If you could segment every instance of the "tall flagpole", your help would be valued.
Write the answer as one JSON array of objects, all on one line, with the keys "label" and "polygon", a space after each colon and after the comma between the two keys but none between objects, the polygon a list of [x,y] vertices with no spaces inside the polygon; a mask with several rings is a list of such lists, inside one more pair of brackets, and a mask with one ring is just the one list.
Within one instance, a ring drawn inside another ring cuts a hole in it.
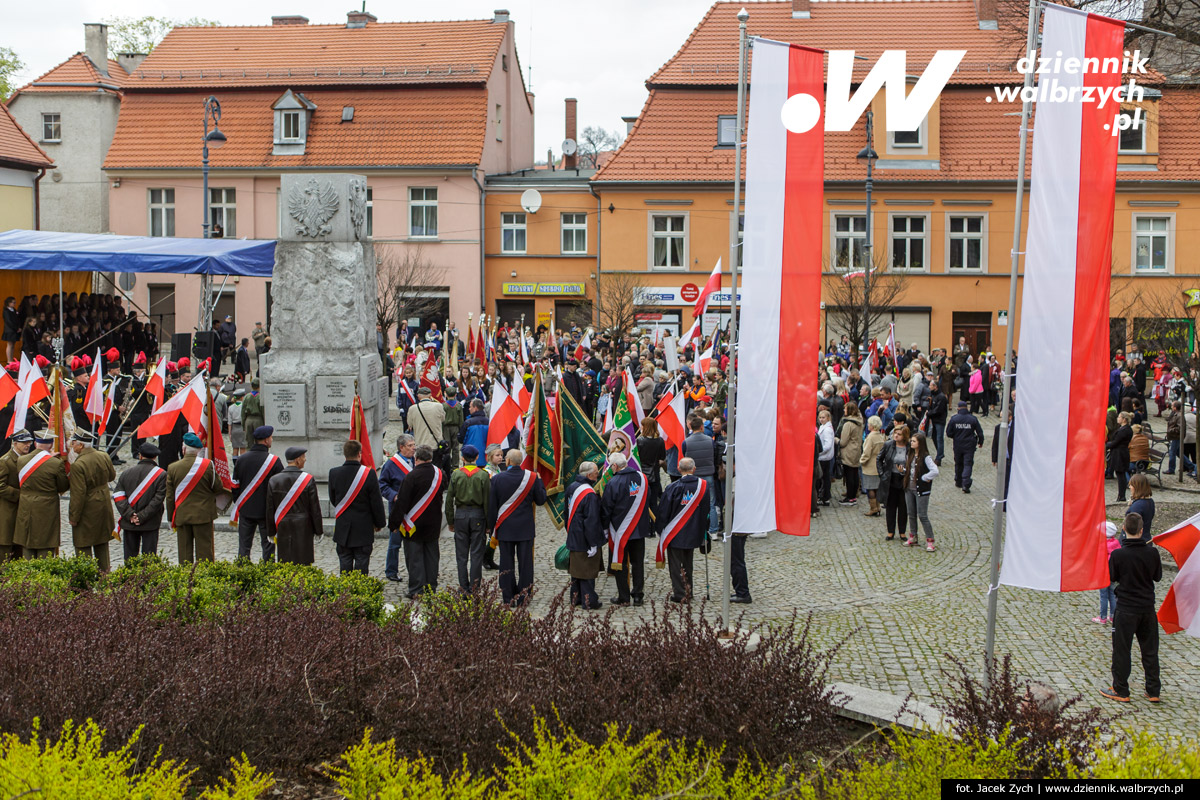
[{"label": "tall flagpole", "polygon": [[[1031,100],[1023,99],[1019,137],[1019,153],[1014,212],[1014,230],[1010,266],[1010,279],[1003,375],[1000,425],[996,434],[999,438],[995,498],[993,502],[993,524],[988,591],[985,655],[986,659],[984,676],[985,686],[994,656],[999,584],[998,579],[1002,532],[1005,518],[1006,478],[1007,471],[1009,418],[1011,407],[1011,384],[1014,371],[1013,356],[1016,303],[1024,202],[1028,131],[1031,107]],[[1039,9],[1036,0],[1029,0],[1026,54],[1033,64],[1036,50]],[[1024,75],[1024,90],[1030,89],[1033,84],[1033,70],[1029,69]],[[1025,98],[1033,93],[1023,90]]]},{"label": "tall flagpole", "polygon": [[729,360],[727,399],[728,418],[727,433],[727,459],[725,483],[725,519],[723,545],[722,618],[728,632],[732,632],[733,627],[730,610],[733,508],[734,504],[734,475],[736,460],[735,439],[736,405],[736,372],[738,340],[738,283],[739,275],[738,258],[741,252],[737,235],[739,222],[742,218],[741,192],[746,91],[747,33],[748,12],[743,8],[738,12],[739,30],[739,57],[735,151],[735,172],[733,186],[733,216],[730,223],[730,268],[731,274]]}]

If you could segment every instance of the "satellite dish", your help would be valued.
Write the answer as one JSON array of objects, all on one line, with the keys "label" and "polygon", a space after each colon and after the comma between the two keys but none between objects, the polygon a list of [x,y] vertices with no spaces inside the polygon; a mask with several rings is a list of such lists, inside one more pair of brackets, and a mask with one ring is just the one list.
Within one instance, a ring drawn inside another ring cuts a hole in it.
[{"label": "satellite dish", "polygon": [[136,283],[136,275],[133,273],[123,272],[118,275],[118,284],[121,289],[125,291],[129,291],[133,289]]},{"label": "satellite dish", "polygon": [[574,155],[577,151],[577,144],[575,140],[568,138],[563,141],[561,147],[563,154],[569,156]]},{"label": "satellite dish", "polygon": [[527,189],[522,194],[520,200],[521,207],[528,213],[533,214],[539,210],[542,204],[542,198],[540,192],[535,189]]}]

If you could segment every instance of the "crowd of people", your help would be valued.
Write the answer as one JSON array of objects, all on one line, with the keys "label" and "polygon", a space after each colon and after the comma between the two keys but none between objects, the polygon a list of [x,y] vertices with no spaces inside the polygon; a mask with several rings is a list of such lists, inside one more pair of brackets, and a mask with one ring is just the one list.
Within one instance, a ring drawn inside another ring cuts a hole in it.
[{"label": "crowd of people", "polygon": [[130,372],[136,353],[144,353],[153,361],[159,354],[159,332],[155,322],[139,320],[136,310],[126,311],[121,298],[110,294],[70,292],[61,298],[61,316],[59,295],[26,296],[19,301],[11,295],[5,299],[3,318],[3,338],[6,350],[5,363],[10,363],[22,352],[31,360],[40,355],[51,363],[57,360],[52,340],[59,337],[61,319],[64,357],[90,355],[98,348],[103,351],[118,350],[125,372]]}]

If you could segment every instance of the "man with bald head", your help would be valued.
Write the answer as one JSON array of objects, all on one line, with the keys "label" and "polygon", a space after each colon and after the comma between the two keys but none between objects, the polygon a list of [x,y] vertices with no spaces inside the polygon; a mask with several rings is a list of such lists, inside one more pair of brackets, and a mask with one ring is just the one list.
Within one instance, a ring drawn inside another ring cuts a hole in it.
[{"label": "man with bald head", "polygon": [[522,468],[524,456],[520,450],[512,449],[505,456],[506,470],[492,477],[487,508],[488,530],[492,531],[498,542],[500,554],[500,584],[504,603],[511,605],[523,605],[527,602],[533,579],[533,544],[535,533],[534,505],[545,505],[547,497],[543,482],[536,474]]}]

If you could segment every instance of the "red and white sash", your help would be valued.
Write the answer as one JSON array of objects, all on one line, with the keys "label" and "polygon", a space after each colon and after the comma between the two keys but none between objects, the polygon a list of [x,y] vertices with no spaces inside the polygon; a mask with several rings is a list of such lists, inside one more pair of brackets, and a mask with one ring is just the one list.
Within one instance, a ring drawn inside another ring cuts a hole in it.
[{"label": "red and white sash", "polygon": [[45,451],[40,450],[35,453],[33,457],[19,472],[19,483],[22,487],[28,477],[34,473],[39,467],[52,457],[51,454]]},{"label": "red and white sash", "polygon": [[398,454],[394,454],[390,459],[400,470],[406,476],[411,472],[412,466],[403,459],[403,457]]},{"label": "red and white sash", "polygon": [[513,495],[500,506],[498,513],[495,528],[499,528],[511,514],[527,497],[532,487],[535,476],[533,472],[526,470],[522,470],[522,479]]},{"label": "red and white sash", "polygon": [[300,495],[313,479],[311,474],[302,472],[300,477],[293,485],[283,499],[282,503],[276,510],[274,517],[274,523],[277,529]]},{"label": "red and white sash", "polygon": [[401,378],[399,382],[400,386],[411,404],[415,404],[417,400],[408,384],[406,379]]},{"label": "red and white sash", "polygon": [[587,484],[582,484],[571,497],[569,500],[569,507],[567,527],[569,533],[575,512],[586,496],[590,495],[595,495],[596,493],[593,487]]},{"label": "red and white sash", "polygon": [[337,504],[334,509],[335,518],[339,517],[349,506],[357,496],[365,484],[367,476],[370,471],[369,467],[360,466],[351,486],[344,497]]},{"label": "red and white sash", "polygon": [[172,526],[180,507],[206,473],[211,463],[209,459],[197,456],[185,477],[176,489],[174,495],[174,511],[172,515]]},{"label": "red and white sash", "polygon": [[415,530],[416,520],[425,512],[442,485],[444,474],[438,467],[433,466],[435,477],[428,490],[404,516],[404,527],[407,534],[411,536]]},{"label": "red and white sash", "polygon": [[[161,476],[165,475],[165,471],[158,467],[152,467],[149,473],[133,491],[128,500],[129,505],[133,506],[140,500],[145,493],[157,480]],[[112,496],[114,501],[126,498],[126,493],[118,489]]]},{"label": "red and white sash", "polygon": [[231,506],[230,522],[237,522],[241,506],[247,498],[253,495],[266,478],[269,472],[278,461],[278,456],[269,453],[260,468],[252,479],[249,487],[241,491],[238,497]]},{"label": "red and white sash", "polygon": [[630,534],[640,519],[647,503],[647,481],[644,476],[640,476],[640,481],[634,496],[634,500],[629,510],[617,528],[609,527],[610,544],[613,552],[612,565],[620,565],[623,560],[624,550]]},{"label": "red and white sash", "polygon": [[698,479],[698,486],[691,498],[684,504],[680,510],[666,525],[660,537],[656,558],[657,563],[665,561],[666,549],[677,534],[693,517],[702,497],[705,496],[707,485],[705,479]]}]

